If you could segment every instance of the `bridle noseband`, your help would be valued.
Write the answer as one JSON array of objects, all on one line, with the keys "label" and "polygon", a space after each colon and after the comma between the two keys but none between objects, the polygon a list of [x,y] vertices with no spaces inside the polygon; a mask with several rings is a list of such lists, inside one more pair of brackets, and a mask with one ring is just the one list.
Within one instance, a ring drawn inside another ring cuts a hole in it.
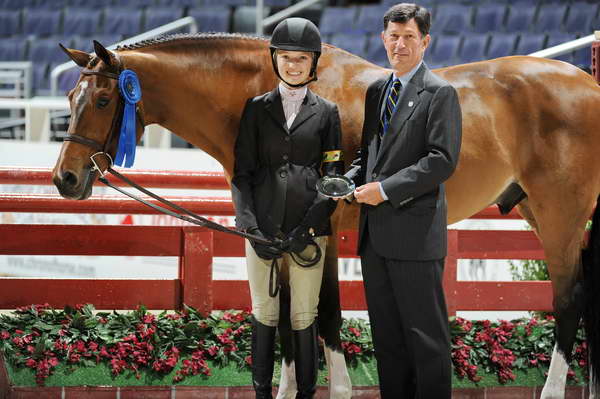
[{"label": "bridle noseband", "polygon": [[[103,144],[75,133],[70,134],[64,138],[64,141],[71,141],[86,146],[97,151],[89,157],[93,165],[92,171],[97,170],[101,176],[105,175],[107,169],[109,169],[114,165],[113,158],[108,152],[111,145],[116,137],[119,138],[119,128],[122,122],[122,116],[125,102],[122,95],[119,95],[119,101],[108,132],[106,140]],[[124,69],[122,64],[119,60],[117,67],[118,73],[103,71],[95,71],[84,67],[80,74],[89,76],[93,75],[100,76],[115,80],[118,80],[120,74]],[[103,171],[99,166],[95,159],[96,155],[105,155],[109,161],[109,166]],[[136,116],[143,129],[146,126],[139,105],[136,108]]]}]

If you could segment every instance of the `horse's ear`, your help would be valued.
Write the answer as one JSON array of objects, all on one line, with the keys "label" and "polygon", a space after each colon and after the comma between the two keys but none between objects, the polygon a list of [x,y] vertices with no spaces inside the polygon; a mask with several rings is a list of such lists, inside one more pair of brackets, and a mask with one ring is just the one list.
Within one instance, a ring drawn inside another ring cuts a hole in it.
[{"label": "horse's ear", "polygon": [[78,66],[82,67],[86,67],[86,66],[92,58],[91,55],[83,51],[65,48],[62,44],[59,43],[60,48],[66,53],[69,58],[75,62]]},{"label": "horse's ear", "polygon": [[102,44],[95,40],[93,40],[94,47],[96,55],[106,64],[110,66],[113,65],[113,60],[114,62],[115,58],[111,51],[107,50]]}]

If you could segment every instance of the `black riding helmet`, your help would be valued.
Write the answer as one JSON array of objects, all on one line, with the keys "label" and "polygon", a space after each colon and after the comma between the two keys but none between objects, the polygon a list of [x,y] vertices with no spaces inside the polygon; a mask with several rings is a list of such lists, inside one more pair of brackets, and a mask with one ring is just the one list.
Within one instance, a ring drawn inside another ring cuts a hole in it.
[{"label": "black riding helmet", "polygon": [[[275,73],[279,78],[291,87],[302,87],[313,81],[317,80],[316,68],[321,52],[321,40],[318,28],[310,20],[295,17],[286,19],[279,23],[273,31],[270,44],[271,57]],[[288,83],[280,76],[277,65],[275,54],[277,49],[291,51],[304,51],[314,53],[313,61],[309,77],[313,77],[306,82],[300,84],[294,85]]]}]

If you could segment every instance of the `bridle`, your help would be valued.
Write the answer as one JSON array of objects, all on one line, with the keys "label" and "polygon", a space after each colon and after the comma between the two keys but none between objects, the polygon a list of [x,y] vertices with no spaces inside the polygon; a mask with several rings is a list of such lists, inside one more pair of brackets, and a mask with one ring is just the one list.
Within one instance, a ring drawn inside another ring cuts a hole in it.
[{"label": "bridle", "polygon": [[[240,236],[251,240],[257,243],[281,248],[282,241],[278,239],[268,240],[260,236],[229,228],[198,215],[153,193],[134,182],[112,168],[114,164],[113,158],[108,152],[114,139],[119,137],[119,128],[122,122],[122,116],[125,103],[123,96],[119,94],[119,102],[108,133],[106,141],[102,144],[95,140],[90,139],[75,133],[69,134],[63,141],[71,141],[89,147],[96,151],[89,157],[93,165],[92,172],[96,171],[100,174],[99,181],[121,193],[160,212],[197,225],[219,231]],[[152,203],[114,185],[105,178],[108,172],[128,185],[166,205],[182,214]],[[276,259],[272,259],[269,286],[269,295],[275,297],[279,290],[280,285],[279,270]],[[311,267],[318,263],[322,256],[321,248],[312,240],[308,245],[314,246],[316,250],[314,259],[304,259],[298,254],[299,260],[291,253],[292,257],[297,264],[303,267]],[[94,71],[86,68],[81,71],[82,75],[92,75],[104,77],[118,81],[120,73],[124,70],[122,63],[118,60],[117,73],[105,71]],[[99,155],[104,155],[109,161],[106,171],[102,171],[95,159]],[[146,127],[142,113],[140,103],[136,107],[136,116],[142,127]],[[276,279],[275,288],[273,280]]]},{"label": "bridle", "polygon": [[[105,142],[102,144],[95,140],[90,139],[76,133],[72,133],[65,137],[63,141],[71,141],[94,149],[96,152],[90,156],[93,167],[92,171],[97,171],[103,178],[107,171],[112,173],[114,162],[113,158],[108,152],[114,140],[119,137],[119,127],[121,127],[123,110],[125,102],[120,94],[119,99]],[[124,70],[121,62],[117,59],[118,64],[117,69],[118,73],[103,71],[96,71],[86,68],[81,71],[82,75],[90,76],[92,75],[104,77],[118,81],[120,73]],[[102,171],[95,159],[97,155],[104,155],[109,161],[106,171]],[[141,102],[136,108],[136,116],[143,129],[146,125],[143,116]]]}]

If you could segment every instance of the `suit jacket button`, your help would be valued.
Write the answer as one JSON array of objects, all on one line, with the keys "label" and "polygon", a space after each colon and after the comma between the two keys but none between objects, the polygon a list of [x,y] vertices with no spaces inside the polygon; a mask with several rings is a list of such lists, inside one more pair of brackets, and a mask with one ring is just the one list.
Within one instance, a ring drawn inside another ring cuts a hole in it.
[{"label": "suit jacket button", "polygon": [[376,179],[377,177],[377,173],[372,173],[372,179]]},{"label": "suit jacket button", "polygon": [[282,158],[283,158],[283,160],[287,161],[288,159],[288,155],[286,154],[284,154]]},{"label": "suit jacket button", "polygon": [[280,177],[282,178],[286,178],[287,176],[287,171],[283,170],[279,172]]},{"label": "suit jacket button", "polygon": [[289,142],[290,141],[290,137],[288,136],[287,135],[284,139],[285,142]]}]

